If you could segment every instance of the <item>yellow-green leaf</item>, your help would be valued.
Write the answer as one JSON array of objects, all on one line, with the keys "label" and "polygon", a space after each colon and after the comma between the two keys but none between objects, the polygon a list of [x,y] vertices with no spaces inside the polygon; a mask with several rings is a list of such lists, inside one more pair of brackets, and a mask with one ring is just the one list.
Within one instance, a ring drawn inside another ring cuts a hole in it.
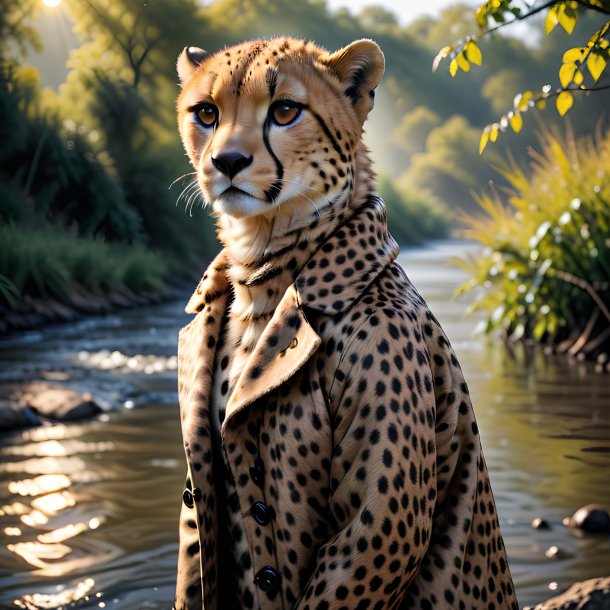
[{"label": "yellow-green leaf", "polygon": [[606,59],[602,55],[595,53],[591,53],[588,58],[586,63],[589,71],[594,80],[597,81],[600,77],[605,69],[607,64]]},{"label": "yellow-green leaf", "polygon": [[573,63],[577,61],[581,61],[583,56],[584,48],[582,47],[574,47],[564,52],[563,57],[563,63]]},{"label": "yellow-green leaf", "polygon": [[571,7],[569,10],[566,4],[562,4],[559,8],[558,13],[558,19],[559,23],[568,34],[571,35],[573,31],[576,24],[578,15]]},{"label": "yellow-green leaf", "polygon": [[440,50],[434,59],[432,67],[432,70],[435,71],[437,70],[438,66],[442,60],[443,59],[451,52],[452,48],[451,46],[447,45]]},{"label": "yellow-green leaf", "polygon": [[511,128],[512,128],[515,133],[519,133],[521,131],[523,124],[522,116],[518,113],[514,113],[510,118],[509,120]]},{"label": "yellow-green leaf", "polygon": [[561,116],[563,116],[569,111],[573,104],[573,96],[571,92],[567,91],[562,91],[558,96],[556,100],[556,106],[558,111]]},{"label": "yellow-green leaf", "polygon": [[536,104],[537,108],[542,109],[546,108],[546,100],[542,99],[541,99],[536,102]]},{"label": "yellow-green leaf", "polygon": [[583,83],[584,77],[583,73],[580,70],[576,69],[574,74],[573,81],[576,85],[580,85]]},{"label": "yellow-green leaf", "polygon": [[547,36],[549,35],[559,22],[557,14],[557,5],[552,6],[547,14],[545,22],[545,32]]},{"label": "yellow-green leaf", "polygon": [[457,61],[459,68],[466,72],[470,72],[470,65],[469,61],[465,58],[464,52],[460,52],[457,56]]},{"label": "yellow-green leaf", "polygon": [[484,28],[487,24],[487,11],[485,5],[478,7],[475,14],[475,18],[480,28]]},{"label": "yellow-green leaf", "polygon": [[499,132],[499,123],[495,123],[490,126],[489,138],[491,142],[496,142]]},{"label": "yellow-green leaf", "polygon": [[481,136],[480,142],[479,145],[479,152],[481,156],[489,140],[490,125],[486,126]]},{"label": "yellow-green leaf", "polygon": [[521,112],[525,112],[528,110],[529,104],[533,96],[533,91],[526,91],[516,95],[513,102],[515,110]]},{"label": "yellow-green leaf", "polygon": [[472,63],[480,66],[482,63],[482,54],[478,46],[475,41],[472,40],[467,43],[466,49],[468,60]]},{"label": "yellow-green leaf", "polygon": [[451,62],[450,65],[449,70],[452,77],[454,77],[458,70],[458,64],[457,59],[454,58]]},{"label": "yellow-green leaf", "polygon": [[566,64],[564,63],[559,70],[559,77],[562,87],[566,87],[573,81],[576,70],[576,67],[574,63]]}]

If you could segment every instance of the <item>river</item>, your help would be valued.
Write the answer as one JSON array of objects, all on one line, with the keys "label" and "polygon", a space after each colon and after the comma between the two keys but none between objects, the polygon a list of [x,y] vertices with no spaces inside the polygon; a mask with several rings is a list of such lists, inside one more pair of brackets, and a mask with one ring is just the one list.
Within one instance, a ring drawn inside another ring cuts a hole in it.
[{"label": "river", "polygon": [[[0,608],[108,608],[126,610],[171,608],[177,552],[177,524],[185,475],[176,394],[176,339],[178,330],[190,317],[181,312],[183,303],[170,303],[33,331],[0,341],[0,392],[8,385],[26,386],[33,380],[63,381],[75,389],[88,391],[112,410],[91,421],[45,426],[0,436]],[[456,288],[467,276],[449,262],[473,246],[452,240],[402,252],[400,261],[443,325],[460,359],[472,394],[516,588],[521,606],[536,603],[566,588],[573,581],[610,574],[610,548],[607,536],[585,535],[562,526],[561,519],[583,504],[598,502],[610,507],[610,378],[594,372],[591,366],[545,355],[539,350],[530,350],[473,334],[480,317],[463,317],[469,298],[451,299]],[[529,523],[537,516],[549,520],[550,530],[534,530]]]}]

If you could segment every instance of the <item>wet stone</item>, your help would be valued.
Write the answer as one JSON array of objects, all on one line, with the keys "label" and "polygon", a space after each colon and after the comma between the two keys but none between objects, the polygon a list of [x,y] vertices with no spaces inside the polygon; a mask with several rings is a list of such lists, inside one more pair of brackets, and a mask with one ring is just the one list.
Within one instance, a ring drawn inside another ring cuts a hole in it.
[{"label": "wet stone", "polygon": [[566,526],[583,530],[584,531],[594,533],[610,533],[610,515],[604,506],[597,504],[589,504],[578,509],[572,516],[564,518],[563,523]]},{"label": "wet stone", "polygon": [[45,387],[34,393],[30,393],[26,398],[26,402],[27,406],[42,416],[49,419],[60,421],[71,421],[89,418],[101,413],[102,409],[88,393],[82,393],[72,390],[56,387]]},{"label": "wet stone", "polygon": [[527,607],[523,610],[610,610],[610,577],[602,577],[576,583],[571,586],[568,590],[561,594],[533,607]]},{"label": "wet stone", "polygon": [[540,530],[550,529],[550,525],[547,520],[546,520],[542,518],[534,518],[531,523],[531,527],[535,529],[542,529]]},{"label": "wet stone", "polygon": [[549,547],[545,552],[545,556],[549,559],[559,559],[562,554],[558,546],[552,545],[554,546]]},{"label": "wet stone", "polygon": [[0,431],[4,432],[17,429],[39,425],[40,422],[38,416],[28,407],[5,401],[0,401]]}]

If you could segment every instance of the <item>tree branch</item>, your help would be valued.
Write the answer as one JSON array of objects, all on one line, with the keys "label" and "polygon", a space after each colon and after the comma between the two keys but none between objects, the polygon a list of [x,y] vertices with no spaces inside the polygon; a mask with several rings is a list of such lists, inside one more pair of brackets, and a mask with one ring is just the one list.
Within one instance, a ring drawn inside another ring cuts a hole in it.
[{"label": "tree branch", "polygon": [[607,16],[610,15],[610,11],[607,10],[602,7],[595,5],[591,4],[585,0],[576,0],[577,4],[584,7],[584,8],[598,12]]},{"label": "tree branch", "polygon": [[549,274],[563,281],[574,285],[587,292],[595,302],[599,310],[610,323],[610,311],[599,294],[589,282],[572,274],[571,273],[559,270],[553,270],[549,269]]},{"label": "tree branch", "polygon": [[512,24],[519,21],[524,21],[541,12],[557,4],[558,0],[549,0],[541,5],[532,9],[531,11],[523,15],[515,16],[514,19],[505,22],[486,30],[479,35],[479,38],[486,35],[494,32],[501,28]]}]

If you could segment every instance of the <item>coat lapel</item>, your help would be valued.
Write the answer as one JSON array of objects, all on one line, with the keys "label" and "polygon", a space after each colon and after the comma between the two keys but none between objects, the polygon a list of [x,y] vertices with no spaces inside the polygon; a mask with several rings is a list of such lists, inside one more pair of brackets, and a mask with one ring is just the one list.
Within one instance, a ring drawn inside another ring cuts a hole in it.
[{"label": "coat lapel", "polygon": [[295,374],[309,359],[320,345],[321,339],[308,322],[300,305],[295,285],[293,284],[287,289],[272,318],[265,328],[258,342],[238,380],[228,402],[225,419],[222,427],[223,435],[235,415],[243,409],[280,385]]}]

